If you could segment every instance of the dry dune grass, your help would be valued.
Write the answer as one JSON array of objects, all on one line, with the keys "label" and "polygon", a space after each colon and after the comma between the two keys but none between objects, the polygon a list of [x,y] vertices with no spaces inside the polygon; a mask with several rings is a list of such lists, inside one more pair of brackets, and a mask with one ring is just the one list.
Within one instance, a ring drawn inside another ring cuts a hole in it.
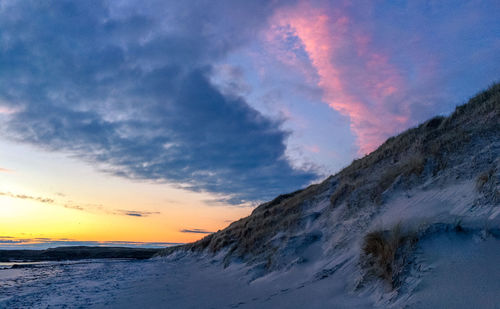
[{"label": "dry dune grass", "polygon": [[302,214],[302,205],[315,199],[319,193],[324,192],[327,188],[328,181],[323,183],[312,185],[305,189],[279,196],[270,202],[262,204],[253,211],[251,215],[234,222],[225,229],[210,235],[192,244],[188,245],[188,249],[194,251],[208,250],[211,252],[217,252],[224,248],[231,248],[226,258],[237,257],[244,257],[251,253],[254,256],[273,253],[274,246],[270,241],[279,231],[290,231],[300,226]]},{"label": "dry dune grass", "polygon": [[482,173],[477,177],[476,182],[476,189],[481,192],[484,188],[487,183],[491,181],[495,174],[495,169],[493,168],[490,169]]},{"label": "dry dune grass", "polygon": [[400,225],[399,225],[388,231],[375,231],[370,233],[365,236],[362,248],[362,265],[368,274],[383,279],[393,287],[397,284],[398,277],[406,263],[406,258],[410,253],[417,241],[417,237],[410,233],[403,233]]}]

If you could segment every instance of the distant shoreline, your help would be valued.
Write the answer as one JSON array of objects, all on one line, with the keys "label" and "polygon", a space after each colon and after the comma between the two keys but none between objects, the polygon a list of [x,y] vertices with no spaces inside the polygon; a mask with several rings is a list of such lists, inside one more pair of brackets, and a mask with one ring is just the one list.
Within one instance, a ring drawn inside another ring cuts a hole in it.
[{"label": "distant shoreline", "polygon": [[162,249],[144,248],[116,247],[110,247],[74,246],[72,247],[59,247],[40,250],[25,249],[7,250],[0,250],[0,262],[30,262],[53,261],[75,260],[88,259],[147,259],[152,257]]}]

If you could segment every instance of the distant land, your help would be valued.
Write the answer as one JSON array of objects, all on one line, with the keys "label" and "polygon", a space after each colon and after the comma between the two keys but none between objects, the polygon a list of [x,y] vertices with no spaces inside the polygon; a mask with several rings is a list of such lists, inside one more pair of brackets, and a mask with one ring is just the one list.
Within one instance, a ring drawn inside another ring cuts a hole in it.
[{"label": "distant land", "polygon": [[51,261],[73,260],[86,259],[109,259],[113,258],[134,259],[148,259],[155,255],[161,249],[143,248],[115,247],[107,247],[74,246],[70,247],[59,247],[42,250],[0,250],[0,262],[8,262],[19,261],[28,262]]}]

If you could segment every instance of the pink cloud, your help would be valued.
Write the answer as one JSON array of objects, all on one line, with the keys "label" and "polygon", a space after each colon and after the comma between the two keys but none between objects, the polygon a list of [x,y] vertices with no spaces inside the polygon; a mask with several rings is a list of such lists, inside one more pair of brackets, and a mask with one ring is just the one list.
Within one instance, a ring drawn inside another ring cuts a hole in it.
[{"label": "pink cloud", "polygon": [[311,146],[306,146],[305,148],[310,152],[315,153],[319,153],[320,151],[320,149],[318,145],[313,145]]},{"label": "pink cloud", "polygon": [[[290,36],[301,41],[293,45],[292,52],[300,47],[304,50],[313,69],[317,75],[316,83],[323,91],[323,101],[340,113],[349,117],[351,129],[357,137],[359,152],[363,154],[374,150],[387,137],[406,127],[409,119],[408,109],[402,98],[405,88],[405,81],[395,66],[390,63],[388,55],[373,46],[369,31],[365,31],[352,22],[348,14],[340,9],[329,9],[313,7],[309,4],[301,3],[295,7],[283,9],[277,12],[272,20],[272,25],[266,37],[270,40],[289,40]],[[305,65],[287,51],[282,57],[291,65],[303,70]]]},{"label": "pink cloud", "polygon": [[18,110],[14,108],[10,108],[5,106],[0,105],[0,114],[3,114],[8,115],[13,114],[17,112],[18,112]]}]

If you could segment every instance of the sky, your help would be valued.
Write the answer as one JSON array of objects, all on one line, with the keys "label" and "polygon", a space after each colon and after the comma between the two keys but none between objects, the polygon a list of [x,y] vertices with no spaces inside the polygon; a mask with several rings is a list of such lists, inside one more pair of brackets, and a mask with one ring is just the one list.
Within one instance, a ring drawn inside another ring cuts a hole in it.
[{"label": "sky", "polygon": [[255,206],[278,195],[300,189],[340,170],[353,160],[371,152],[387,138],[436,115],[445,115],[500,78],[500,2],[494,1],[237,1],[231,0],[147,1],[24,1],[0,0],[0,248],[29,247],[37,248],[79,244],[144,246],[163,246],[194,241],[250,213]]}]

